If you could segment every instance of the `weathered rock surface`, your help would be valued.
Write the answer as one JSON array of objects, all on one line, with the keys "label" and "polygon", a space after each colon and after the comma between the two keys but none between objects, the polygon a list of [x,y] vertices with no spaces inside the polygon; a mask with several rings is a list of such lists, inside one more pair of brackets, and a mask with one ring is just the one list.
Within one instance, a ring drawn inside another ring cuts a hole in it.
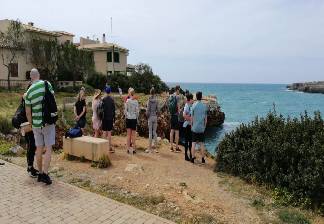
[{"label": "weathered rock surface", "polygon": [[324,95],[324,81],[317,81],[319,82],[314,82],[298,83],[294,83],[286,87],[290,90],[305,92],[310,93],[323,93]]}]

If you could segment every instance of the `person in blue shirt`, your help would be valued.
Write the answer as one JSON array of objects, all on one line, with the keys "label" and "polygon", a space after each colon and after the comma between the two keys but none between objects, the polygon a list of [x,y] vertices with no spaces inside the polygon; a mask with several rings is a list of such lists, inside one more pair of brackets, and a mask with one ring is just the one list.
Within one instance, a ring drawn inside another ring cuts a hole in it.
[{"label": "person in blue shirt", "polygon": [[[183,125],[185,136],[185,146],[184,144],[185,150],[185,159],[186,161],[190,161],[192,157],[191,151],[192,143],[191,121],[191,113],[193,101],[193,96],[191,93],[187,93],[186,95],[187,101],[184,108],[183,113],[184,121]],[[190,156],[188,156],[188,150],[190,154]]]},{"label": "person in blue shirt", "polygon": [[193,104],[192,109],[192,124],[191,128],[192,134],[192,146],[191,151],[192,155],[191,162],[194,163],[195,157],[195,149],[197,142],[200,146],[200,150],[203,164],[205,163],[205,147],[204,143],[205,139],[205,135],[204,133],[206,128],[207,122],[207,112],[208,110],[206,105],[201,101],[202,99],[202,92],[198,92],[197,91],[196,96],[197,101]]}]

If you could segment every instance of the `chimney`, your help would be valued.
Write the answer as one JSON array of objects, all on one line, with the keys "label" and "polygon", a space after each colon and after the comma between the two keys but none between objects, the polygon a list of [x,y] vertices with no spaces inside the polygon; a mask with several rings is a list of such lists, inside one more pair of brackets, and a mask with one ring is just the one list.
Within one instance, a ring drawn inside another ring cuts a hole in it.
[{"label": "chimney", "polygon": [[34,26],[34,23],[32,22],[28,22],[29,27],[30,26]]},{"label": "chimney", "polygon": [[105,32],[102,37],[102,43],[106,43],[106,39]]}]

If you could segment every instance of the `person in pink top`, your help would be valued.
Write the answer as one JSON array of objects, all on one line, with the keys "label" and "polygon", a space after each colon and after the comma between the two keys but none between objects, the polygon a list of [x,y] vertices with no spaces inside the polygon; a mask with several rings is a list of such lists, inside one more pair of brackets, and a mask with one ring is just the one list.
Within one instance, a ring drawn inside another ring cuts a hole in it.
[{"label": "person in pink top", "polygon": [[99,137],[101,127],[102,123],[102,122],[99,117],[97,113],[97,109],[99,104],[101,100],[101,90],[97,89],[95,92],[92,102],[92,109],[93,113],[92,117],[92,121],[94,132],[94,137]]}]

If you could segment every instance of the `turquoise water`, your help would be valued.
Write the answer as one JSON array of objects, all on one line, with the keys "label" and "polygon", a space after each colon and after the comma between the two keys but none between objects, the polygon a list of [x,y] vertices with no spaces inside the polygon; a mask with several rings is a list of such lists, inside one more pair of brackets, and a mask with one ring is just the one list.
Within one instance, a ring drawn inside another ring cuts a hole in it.
[{"label": "turquoise water", "polygon": [[[263,116],[273,109],[274,103],[277,112],[285,116],[298,116],[306,110],[311,114],[315,111],[319,111],[324,115],[324,94],[314,94],[291,91],[286,90],[286,85],[282,84],[206,84],[180,83],[182,89],[189,89],[191,92],[202,91],[204,95],[216,95],[219,103],[226,116],[225,122],[223,126],[219,128],[212,128],[207,131],[206,141],[206,145],[209,151],[213,153],[219,141],[221,140],[225,133],[233,130],[241,123],[245,123],[251,121],[257,116]],[[177,85],[174,83],[168,83],[171,87]]]}]

